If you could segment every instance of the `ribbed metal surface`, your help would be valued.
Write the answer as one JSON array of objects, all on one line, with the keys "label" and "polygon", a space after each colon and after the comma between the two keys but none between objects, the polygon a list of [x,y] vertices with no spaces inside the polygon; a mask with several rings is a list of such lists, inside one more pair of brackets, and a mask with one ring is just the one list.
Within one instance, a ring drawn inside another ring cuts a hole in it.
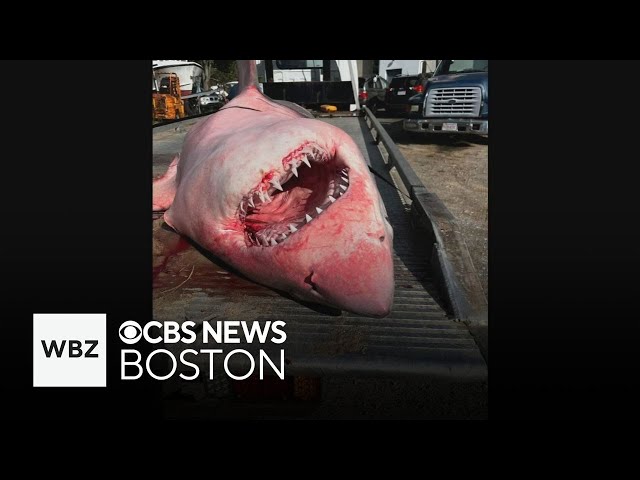
[{"label": "ribbed metal surface", "polygon": [[479,115],[481,103],[481,91],[479,87],[466,87],[464,88],[443,88],[430,90],[426,103],[425,116],[441,116],[474,117]]},{"label": "ribbed metal surface", "polygon": [[[157,320],[191,320],[196,322],[224,320],[267,321],[284,320],[286,324],[287,341],[282,347],[269,344],[235,344],[232,348],[243,348],[252,351],[263,348],[275,359],[279,359],[279,348],[285,348],[288,374],[307,373],[321,374],[332,373],[429,375],[473,380],[486,377],[486,366],[477,346],[464,325],[449,319],[436,300],[431,270],[426,254],[427,246],[411,229],[407,209],[395,188],[378,180],[378,186],[394,231],[395,299],[391,314],[383,319],[364,317],[353,314],[321,311],[316,307],[304,305],[262,286],[257,285],[230,272],[213,259],[208,259],[190,247],[175,254],[154,278],[154,315]],[[341,128],[351,135],[362,150],[365,157],[378,172],[385,172],[382,157],[362,118],[332,118],[325,121]],[[156,228],[156,239],[166,243],[172,234]],[[235,354],[230,366],[239,365],[247,358]],[[219,346],[226,351],[231,349],[229,345]],[[216,348],[215,344],[209,343],[206,348]]]}]

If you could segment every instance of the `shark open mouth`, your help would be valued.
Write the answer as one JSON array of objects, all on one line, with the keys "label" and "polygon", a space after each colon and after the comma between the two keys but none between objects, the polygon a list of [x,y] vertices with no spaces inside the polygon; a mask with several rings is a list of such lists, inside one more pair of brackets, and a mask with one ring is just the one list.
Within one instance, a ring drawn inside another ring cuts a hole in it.
[{"label": "shark open mouth", "polygon": [[298,148],[283,159],[283,171],[271,172],[265,176],[258,186],[245,195],[239,206],[239,217],[244,226],[246,242],[250,246],[275,247],[317,218],[344,194],[349,189],[349,169],[337,163],[336,159],[318,146],[310,143]]}]

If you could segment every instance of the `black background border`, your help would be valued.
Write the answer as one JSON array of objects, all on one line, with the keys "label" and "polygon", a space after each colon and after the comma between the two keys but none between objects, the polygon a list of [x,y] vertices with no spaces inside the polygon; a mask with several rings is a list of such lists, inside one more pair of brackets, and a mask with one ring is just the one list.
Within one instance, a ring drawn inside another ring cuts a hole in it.
[{"label": "black background border", "polygon": [[[627,93],[635,90],[640,63],[625,61],[491,61],[491,133],[489,149],[490,308],[489,312],[491,419],[538,418],[636,417],[639,397],[637,287],[639,240],[636,225],[639,216],[636,127],[640,99]],[[151,142],[149,88],[149,60],[135,61],[3,61],[3,73],[21,71],[20,91],[4,100],[9,116],[3,125],[2,200],[2,362],[0,366],[7,405],[14,419],[92,419],[124,422],[161,419],[159,383],[150,381],[118,382],[118,356],[108,354],[108,389],[32,388],[32,313],[108,313],[108,344],[117,344],[117,326],[129,318],[141,322],[151,318],[151,235],[150,210]],[[103,78],[106,72],[118,72],[117,87],[77,93],[60,102],[52,93],[69,91],[69,78]],[[23,92],[39,92],[31,100]],[[66,71],[63,77],[44,73]]]}]

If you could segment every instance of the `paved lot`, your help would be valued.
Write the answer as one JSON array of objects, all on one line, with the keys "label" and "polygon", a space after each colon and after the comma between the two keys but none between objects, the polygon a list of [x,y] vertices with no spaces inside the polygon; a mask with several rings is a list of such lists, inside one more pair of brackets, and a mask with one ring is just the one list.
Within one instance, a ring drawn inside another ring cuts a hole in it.
[{"label": "paved lot", "polygon": [[485,292],[488,298],[488,141],[481,137],[472,136],[422,135],[411,136],[402,130],[402,119],[381,116],[380,120],[403,154],[410,163],[428,190],[438,195],[457,220],[465,239],[466,243]]}]

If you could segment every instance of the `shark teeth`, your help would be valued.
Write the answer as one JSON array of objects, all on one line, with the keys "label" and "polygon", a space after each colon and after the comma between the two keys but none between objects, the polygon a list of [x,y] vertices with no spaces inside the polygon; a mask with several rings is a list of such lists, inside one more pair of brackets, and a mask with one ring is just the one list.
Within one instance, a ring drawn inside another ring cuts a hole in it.
[{"label": "shark teeth", "polygon": [[279,181],[280,180],[273,178],[275,179],[270,180],[270,183],[277,189],[281,191],[283,191],[283,189]]},{"label": "shark teeth", "polygon": [[[292,235],[316,219],[347,192],[350,186],[349,168],[335,168],[333,177],[328,180],[326,184],[327,190],[324,202],[318,205],[308,205],[303,217],[265,225],[258,227],[250,227],[251,223],[245,224],[247,246],[274,247],[284,242]],[[238,215],[243,224],[246,218],[259,213],[264,205],[269,203],[281,193],[285,191],[284,185],[294,177],[298,178],[305,173],[298,171],[303,162],[308,168],[324,168],[317,166],[329,160],[328,154],[316,148],[311,149],[306,148],[299,152],[287,163],[283,164],[285,170],[272,176],[271,180],[259,184],[240,201]]]}]

